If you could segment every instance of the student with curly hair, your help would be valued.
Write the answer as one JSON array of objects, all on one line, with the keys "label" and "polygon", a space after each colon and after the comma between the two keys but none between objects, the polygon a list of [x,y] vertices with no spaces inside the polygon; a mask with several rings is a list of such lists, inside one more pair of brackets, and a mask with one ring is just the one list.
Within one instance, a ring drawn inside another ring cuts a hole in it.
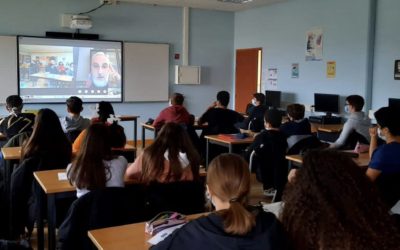
[{"label": "student with curly hair", "polygon": [[180,125],[175,123],[166,123],[162,128],[154,141],[149,147],[145,148],[143,153],[136,159],[134,163],[129,166],[126,172],[126,177],[133,179],[137,179],[144,183],[149,183],[155,181],[165,183],[163,182],[168,182],[188,180],[195,180],[199,178],[199,156],[184,128]]},{"label": "student with curly hair", "polygon": [[303,157],[303,168],[299,169],[293,181],[287,186],[283,198],[285,204],[281,216],[281,220],[291,239],[294,249],[339,249],[343,250],[362,249],[374,250],[387,249],[400,249],[400,234],[389,215],[387,208],[382,202],[372,184],[366,177],[363,170],[349,157],[336,151],[328,150],[311,151]]},{"label": "student with curly hair", "polygon": [[289,249],[285,233],[280,223],[272,213],[266,212],[260,209],[249,209],[248,204],[248,197],[251,185],[249,168],[247,164],[243,158],[237,155],[231,154],[223,154],[218,156],[210,163],[207,174],[207,190],[209,198],[215,207],[216,211],[206,216],[190,222],[151,249],[189,249],[198,250],[203,249],[212,250],[216,249],[221,250],[235,249],[268,250],[277,249],[282,250]]}]

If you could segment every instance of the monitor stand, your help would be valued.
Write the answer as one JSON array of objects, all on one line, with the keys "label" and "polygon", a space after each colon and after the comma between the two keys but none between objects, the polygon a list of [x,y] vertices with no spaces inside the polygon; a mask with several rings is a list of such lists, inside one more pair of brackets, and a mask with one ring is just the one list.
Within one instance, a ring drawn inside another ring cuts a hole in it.
[{"label": "monitor stand", "polygon": [[341,124],[342,122],[342,121],[341,117],[337,116],[332,116],[332,113],[328,112],[327,111],[326,115],[318,116],[311,116],[310,115],[309,120],[311,123],[326,124]]}]

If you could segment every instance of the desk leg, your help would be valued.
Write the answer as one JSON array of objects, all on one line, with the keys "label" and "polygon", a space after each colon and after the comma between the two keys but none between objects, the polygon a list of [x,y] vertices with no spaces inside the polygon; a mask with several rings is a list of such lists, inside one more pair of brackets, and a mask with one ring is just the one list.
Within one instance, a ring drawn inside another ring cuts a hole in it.
[{"label": "desk leg", "polygon": [[133,132],[134,140],[134,147],[137,148],[137,119],[135,119],[134,122],[134,134]]},{"label": "desk leg", "polygon": [[47,197],[47,207],[48,217],[47,215],[48,221],[48,249],[50,250],[54,250],[56,247],[56,234],[55,236],[56,228],[56,209],[55,198],[55,194],[48,194]]},{"label": "desk leg", "polygon": [[142,127],[142,149],[146,148],[145,147],[145,127]]},{"label": "desk leg", "polygon": [[206,160],[205,164],[206,170],[208,169],[209,159],[209,139],[207,139],[206,144]]},{"label": "desk leg", "polygon": [[43,206],[42,206],[44,199],[45,194],[44,193],[38,183],[35,183],[35,190],[37,201],[37,203],[39,206],[37,213],[37,222],[36,220],[37,226],[37,239],[38,249],[44,249],[44,227],[45,211],[43,211]]},{"label": "desk leg", "polygon": [[233,148],[232,144],[229,144],[228,148],[228,152],[231,154],[233,152]]}]

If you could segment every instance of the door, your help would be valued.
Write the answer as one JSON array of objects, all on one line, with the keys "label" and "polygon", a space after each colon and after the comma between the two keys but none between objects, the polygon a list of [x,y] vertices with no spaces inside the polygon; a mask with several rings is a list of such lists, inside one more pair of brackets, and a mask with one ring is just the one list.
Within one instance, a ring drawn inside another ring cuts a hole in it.
[{"label": "door", "polygon": [[261,72],[262,52],[262,48],[251,48],[249,49],[240,49],[236,50],[236,60],[235,83],[235,109],[236,111],[244,113],[248,104],[250,103],[253,94],[261,91]]}]

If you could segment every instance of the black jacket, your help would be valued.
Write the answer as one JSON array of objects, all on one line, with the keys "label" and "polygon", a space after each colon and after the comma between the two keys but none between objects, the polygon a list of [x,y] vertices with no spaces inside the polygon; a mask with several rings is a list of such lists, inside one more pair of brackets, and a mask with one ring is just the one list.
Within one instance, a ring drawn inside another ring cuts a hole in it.
[{"label": "black jacket", "polygon": [[244,120],[240,127],[243,129],[248,130],[248,129],[254,132],[258,132],[264,129],[264,116],[265,112],[267,109],[267,107],[263,105],[258,105],[260,106],[254,106],[251,110],[248,117]]},{"label": "black jacket", "polygon": [[249,250],[262,250],[277,249],[282,250],[289,249],[287,237],[282,226],[273,214],[261,211],[259,211],[256,217],[256,225],[251,232],[244,236],[236,236],[225,233],[223,229],[223,221],[221,217],[215,213],[209,215],[190,222],[158,244],[152,247],[151,250],[172,249],[211,250],[230,250],[234,249]]}]

